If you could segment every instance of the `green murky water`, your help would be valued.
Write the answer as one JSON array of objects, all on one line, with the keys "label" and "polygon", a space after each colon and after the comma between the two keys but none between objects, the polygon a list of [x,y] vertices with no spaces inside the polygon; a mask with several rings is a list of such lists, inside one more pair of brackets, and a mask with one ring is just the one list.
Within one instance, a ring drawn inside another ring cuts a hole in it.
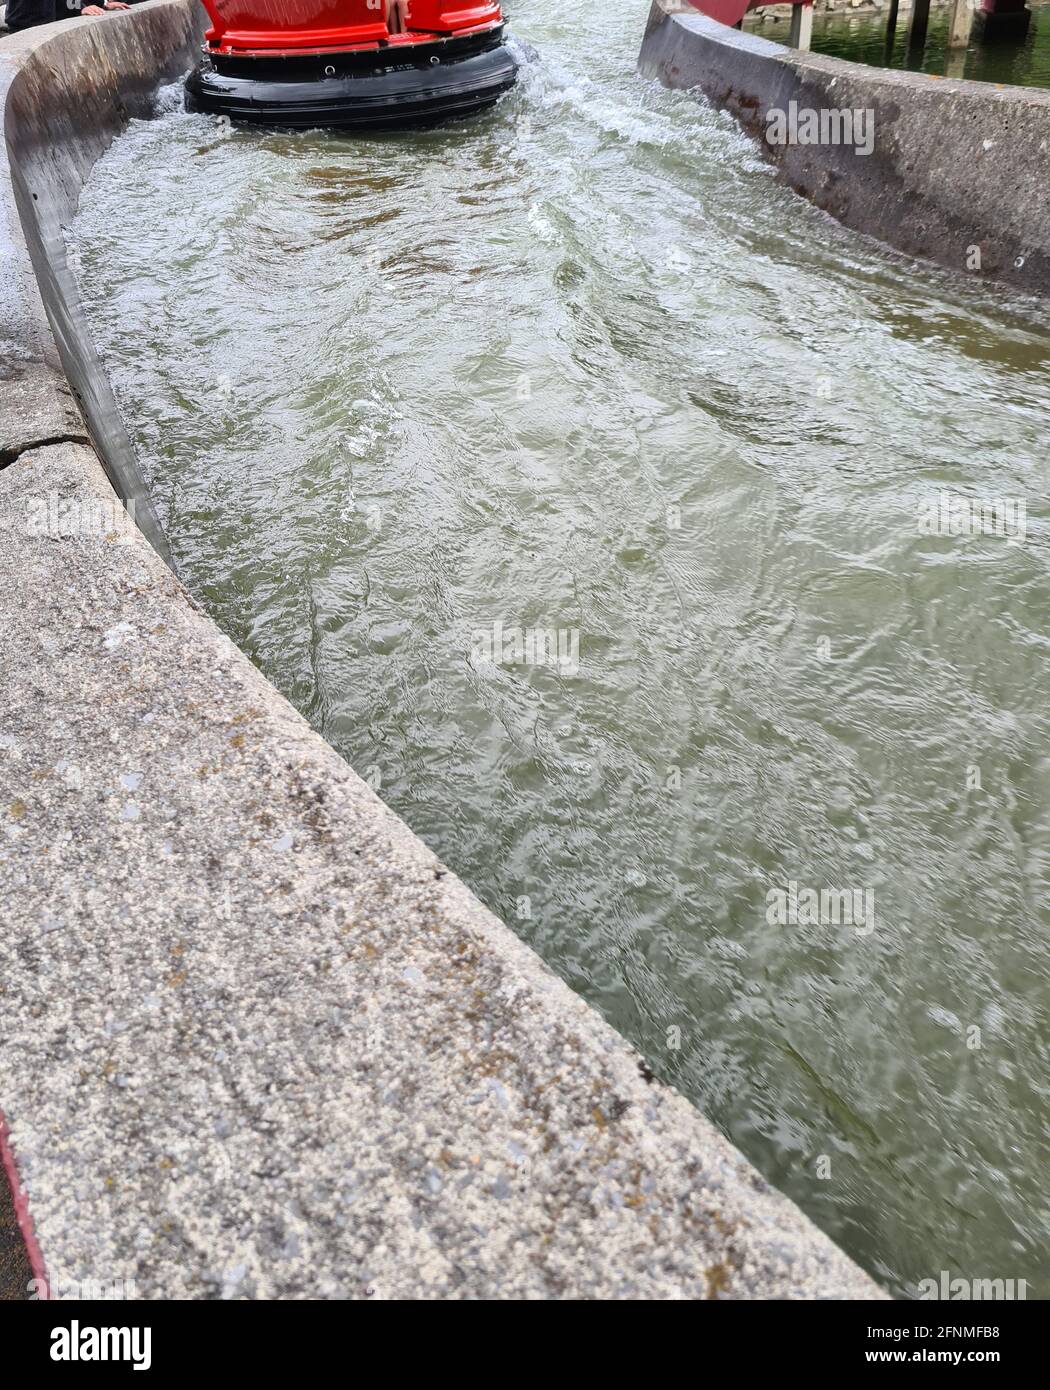
[{"label": "green murky water", "polygon": [[[644,5],[566,7],[521,0],[511,18],[541,57],[498,111],[464,127],[384,140],[219,132],[174,107],[117,143],[87,189],[77,231],[95,330],[185,579],[221,625],[425,840],[823,1227],[898,1294],[937,1274],[1026,1278],[1047,1296],[1048,872],[1050,865],[1050,536],[1046,508],[1050,312],[997,288],[910,263],[839,227],[781,187],[731,120],[635,75]],[[939,497],[1024,501],[1024,535],[924,535],[919,517]],[[860,894],[854,921],[769,920],[788,883]],[[496,624],[562,634],[561,665],[483,660]]]},{"label": "green murky water", "polygon": [[[989,43],[975,26],[967,48],[948,49],[949,7],[931,8],[925,44],[911,48],[908,42],[909,12],[902,8],[892,36],[888,29],[888,4],[879,12],[821,14],[814,17],[812,51],[862,63],[1003,84],[1050,88],[1050,2],[1036,3],[1029,2],[1032,18],[1027,34],[1018,40],[999,37]],[[777,42],[786,42],[788,20],[758,11],[746,19],[745,28]]]}]

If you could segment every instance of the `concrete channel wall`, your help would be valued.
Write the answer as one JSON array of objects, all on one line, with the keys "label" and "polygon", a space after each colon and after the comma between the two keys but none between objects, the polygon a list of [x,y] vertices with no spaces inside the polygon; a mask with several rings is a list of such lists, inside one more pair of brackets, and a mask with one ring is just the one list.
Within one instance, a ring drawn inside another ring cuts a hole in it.
[{"label": "concrete channel wall", "polygon": [[68,527],[68,517],[112,516],[114,493],[88,433],[119,488],[143,494],[66,274],[60,231],[96,158],[159,81],[189,64],[199,25],[194,0],[154,0],[128,14],[50,27],[0,43],[6,143],[0,177],[2,471],[0,475],[0,915],[0,1093],[25,1229],[56,1293],[112,1292],[148,1297],[396,1297],[877,1298],[886,1296],[679,1096],[656,1081],[639,1057],[458,881],[218,631],[139,532],[116,525]]},{"label": "concrete channel wall", "polygon": [[[639,70],[676,89],[695,89],[735,117],[759,141],[788,184],[849,227],[874,236],[911,255],[928,259],[964,274],[989,275],[1033,294],[1050,295],[1050,92],[882,69],[799,51],[722,25],[697,13],[686,0],[653,0],[639,59]],[[789,112],[793,102],[797,111],[870,111],[875,145],[867,155],[851,144],[768,143],[768,112]]]}]

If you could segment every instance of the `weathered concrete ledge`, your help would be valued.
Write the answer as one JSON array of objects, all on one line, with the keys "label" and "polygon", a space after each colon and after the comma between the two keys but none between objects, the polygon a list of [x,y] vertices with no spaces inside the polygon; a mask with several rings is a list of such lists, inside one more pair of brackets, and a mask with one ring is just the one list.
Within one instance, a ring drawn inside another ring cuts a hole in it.
[{"label": "weathered concrete ledge", "polygon": [[[739,32],[700,15],[686,0],[654,0],[639,57],[639,70],[676,89],[698,89],[757,138],[788,184],[849,227],[873,235],[900,250],[965,273],[988,275],[1035,294],[1050,295],[1050,92],[887,70],[789,49],[758,36]],[[769,110],[788,111],[791,101],[801,110],[857,110],[874,112],[874,150],[868,155],[842,144],[768,144],[765,138]]]},{"label": "weathered concrete ledge", "polygon": [[[7,252],[0,264],[0,345],[4,387],[0,412],[0,468],[35,441],[86,438],[84,422],[120,498],[133,504],[138,523],[156,549],[167,558],[167,546],[82,313],[75,280],[67,267],[63,228],[71,222],[83,184],[97,160],[131,117],[150,115],[158,83],[180,76],[191,64],[206,23],[202,6],[186,0],[179,4],[144,4],[132,13],[46,25],[0,39],[0,101],[5,139],[0,154],[0,240]],[[113,228],[114,271],[121,256],[135,251],[121,245],[121,229]]]},{"label": "weathered concrete ledge", "polygon": [[5,269],[5,463],[0,479],[0,640],[4,676],[0,715],[0,1054],[0,1099],[42,1257],[58,1292],[105,1287],[146,1297],[381,1297],[878,1298],[884,1294],[679,1096],[652,1080],[637,1055],[465,889],[217,630],[138,531],[63,522],[103,514],[115,498],[57,368],[37,283],[95,439],[105,446],[115,423],[62,271],[59,225],[106,140],[73,113],[88,108],[112,131],[148,90],[149,50],[159,77],[183,60],[193,33],[192,0],[158,0],[126,16],[36,33],[0,51],[8,156],[26,235],[13,220],[9,174],[0,171],[0,251]]}]

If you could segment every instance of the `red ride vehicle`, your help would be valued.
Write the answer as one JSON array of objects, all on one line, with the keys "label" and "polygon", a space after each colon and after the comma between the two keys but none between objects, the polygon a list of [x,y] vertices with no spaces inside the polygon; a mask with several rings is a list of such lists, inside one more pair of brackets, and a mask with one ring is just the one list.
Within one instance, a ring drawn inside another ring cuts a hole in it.
[{"label": "red ride vehicle", "polygon": [[379,131],[426,125],[470,115],[494,104],[515,82],[518,63],[506,44],[501,6],[484,0],[202,0],[212,24],[206,34],[201,64],[186,81],[188,108],[227,117],[236,122],[299,128],[327,127]]}]

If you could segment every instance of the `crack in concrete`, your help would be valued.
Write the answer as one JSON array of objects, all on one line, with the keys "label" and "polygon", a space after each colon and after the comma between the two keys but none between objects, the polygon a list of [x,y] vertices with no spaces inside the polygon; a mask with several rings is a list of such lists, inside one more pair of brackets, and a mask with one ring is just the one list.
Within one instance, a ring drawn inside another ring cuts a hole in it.
[{"label": "crack in concrete", "polygon": [[40,438],[12,448],[0,448],[0,471],[4,470],[15,463],[25,454],[40,448],[67,443],[83,445],[92,447],[88,435],[80,433],[62,433]]}]

